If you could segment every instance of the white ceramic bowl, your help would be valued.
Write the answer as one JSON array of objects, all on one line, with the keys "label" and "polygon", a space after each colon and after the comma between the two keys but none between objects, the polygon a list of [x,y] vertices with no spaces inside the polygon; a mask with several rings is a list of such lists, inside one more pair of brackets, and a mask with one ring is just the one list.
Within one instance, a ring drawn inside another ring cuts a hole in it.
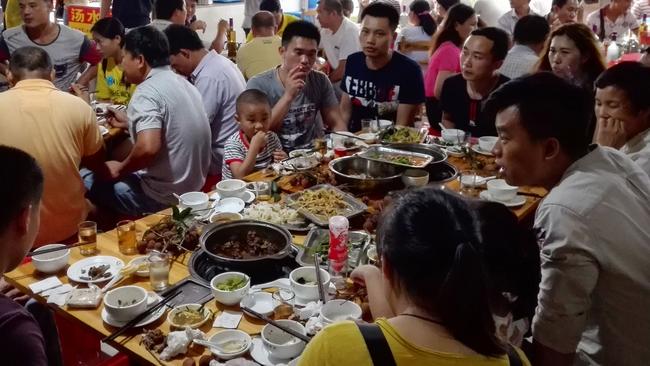
[{"label": "white ceramic bowl", "polygon": [[321,318],[324,322],[329,324],[342,321],[359,319],[362,315],[362,311],[361,307],[352,301],[337,299],[328,301],[321,309]]},{"label": "white ceramic bowl", "polygon": [[515,198],[519,187],[508,185],[504,179],[495,179],[487,182],[487,188],[490,195],[493,199],[500,201],[510,201]]},{"label": "white ceramic bowl", "polygon": [[487,152],[491,152],[498,139],[498,137],[494,136],[483,136],[478,139],[478,143],[481,150]]},{"label": "white ceramic bowl", "polygon": [[234,197],[241,198],[246,190],[246,184],[243,180],[233,179],[227,179],[221,181],[216,184],[216,189],[219,194],[221,198]]},{"label": "white ceramic bowl", "polygon": [[[224,198],[219,201],[214,206],[215,211],[220,212],[238,213],[242,211],[245,206],[245,202],[241,198],[235,197],[227,197],[229,198]],[[254,198],[254,193],[253,196]]]},{"label": "white ceramic bowl", "polygon": [[[66,267],[68,263],[70,254],[70,249],[67,249],[54,252],[32,256],[32,262],[35,268],[40,272],[49,274],[57,272]],[[34,251],[38,252],[41,250],[67,246],[63,244],[49,244],[40,247]]]},{"label": "white ceramic bowl", "polygon": [[[212,293],[216,301],[224,305],[229,305],[227,306],[238,304],[246,295],[250,288],[250,277],[244,273],[238,272],[224,272],[214,277],[210,282]],[[232,278],[239,278],[244,276],[248,282],[242,288],[232,291],[219,290],[217,287],[218,284]]]},{"label": "white ceramic bowl", "polygon": [[215,355],[222,359],[227,360],[238,357],[246,353],[250,349],[252,342],[250,335],[240,330],[234,330],[224,330],[217,333],[210,337],[209,341],[213,343],[222,344],[232,341],[238,341],[245,342],[246,346],[240,351],[235,353],[223,353],[218,350],[214,348],[210,348],[210,351]]},{"label": "white ceramic bowl", "polygon": [[403,172],[401,179],[405,186],[410,187],[418,187],[425,186],[429,181],[429,174],[427,171],[420,169],[408,169]]},{"label": "white ceramic bowl", "polygon": [[180,196],[179,204],[184,207],[190,208],[193,210],[202,210],[208,208],[209,204],[209,197],[206,193],[202,192],[187,192]]},{"label": "white ceramic bowl", "polygon": [[[167,316],[167,320],[171,326],[178,328],[184,328],[188,327],[194,329],[199,328],[209,320],[212,314],[208,308],[200,304],[193,303],[187,304],[179,305],[175,307],[169,312]],[[187,309],[197,310],[201,309],[202,319],[196,323],[182,325],[174,320],[177,315],[181,312]]]},{"label": "white ceramic bowl", "polygon": [[[306,266],[304,267],[300,267],[292,271],[289,276],[291,289],[299,298],[307,300],[318,300],[319,296],[318,285],[300,284],[297,279],[302,278],[306,281],[316,283],[316,275],[314,266]],[[328,272],[321,268],[319,268],[321,274],[321,278],[325,291],[329,290],[330,276]]]},{"label": "white ceramic bowl", "polygon": [[210,223],[224,223],[232,221],[240,220],[244,217],[242,215],[238,213],[224,212],[219,212],[211,215],[209,219]]},{"label": "white ceramic bowl", "polygon": [[359,138],[363,139],[366,144],[372,144],[376,143],[378,138],[376,133],[363,133],[358,135]]},{"label": "white ceramic bowl", "polygon": [[146,310],[147,306],[148,294],[146,290],[138,286],[131,285],[129,286],[123,286],[107,292],[103,299],[104,306],[108,314],[114,319],[121,322],[129,321]]},{"label": "white ceramic bowl", "polygon": [[382,130],[387,128],[393,125],[393,122],[389,120],[380,119],[379,122],[379,129]]},{"label": "white ceramic bowl", "polygon": [[465,137],[465,133],[463,130],[457,129],[445,129],[441,131],[442,138],[447,142],[454,143],[456,143],[463,142]]},{"label": "white ceramic bowl", "polygon": [[[266,324],[262,330],[261,337],[264,345],[269,352],[271,356],[281,359],[287,359],[296,357],[302,352],[305,346],[305,342],[281,330],[270,324]],[[289,320],[277,320],[278,324],[296,331],[306,336],[306,331],[303,325],[295,321]]]}]

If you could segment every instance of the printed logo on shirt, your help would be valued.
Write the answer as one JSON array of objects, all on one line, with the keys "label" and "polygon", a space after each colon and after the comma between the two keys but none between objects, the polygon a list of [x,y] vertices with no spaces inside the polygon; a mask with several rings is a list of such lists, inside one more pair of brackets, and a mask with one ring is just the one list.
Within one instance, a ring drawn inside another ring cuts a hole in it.
[{"label": "printed logo on shirt", "polygon": [[307,129],[311,128],[311,126],[307,126],[305,122],[313,122],[317,111],[316,103],[309,103],[290,108],[285,117],[283,122],[280,139],[281,139],[283,146],[294,146],[296,140],[304,135]]},{"label": "printed logo on shirt", "polygon": [[353,105],[359,107],[376,108],[379,114],[384,115],[396,112],[399,105],[398,97],[400,89],[400,85],[394,85],[388,88],[381,88],[375,85],[372,81],[360,80],[351,77],[347,77],[345,81]]},{"label": "printed logo on shirt", "polygon": [[109,87],[114,85],[115,83],[115,78],[112,76],[108,76],[106,79],[107,84]]},{"label": "printed logo on shirt", "polygon": [[65,64],[55,64],[53,67],[55,71],[55,78],[59,78],[63,77],[66,73],[67,69],[67,65]]}]

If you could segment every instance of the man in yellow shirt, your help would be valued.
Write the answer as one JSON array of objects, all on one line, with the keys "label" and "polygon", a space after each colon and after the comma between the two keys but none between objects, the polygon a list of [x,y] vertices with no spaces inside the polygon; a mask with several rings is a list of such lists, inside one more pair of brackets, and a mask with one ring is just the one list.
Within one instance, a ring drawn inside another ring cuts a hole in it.
[{"label": "man in yellow shirt", "polygon": [[261,11],[252,16],[252,26],[250,34],[253,34],[253,40],[246,44],[242,45],[238,51],[236,61],[237,65],[246,79],[247,80],[256,75],[262,72],[280,65],[281,61],[280,55],[278,51],[281,46],[281,38],[275,35],[276,26],[273,14],[267,11]]},{"label": "man in yellow shirt", "polygon": [[[266,11],[271,12],[274,16],[276,20],[276,25],[278,25],[276,33],[277,36],[282,37],[282,35],[286,26],[300,19],[290,14],[284,14],[279,0],[263,0],[260,5],[259,11]],[[250,42],[253,38],[252,32],[249,32],[246,38],[246,42]]]},{"label": "man in yellow shirt", "polygon": [[20,15],[19,0],[8,0],[6,4],[5,11],[5,20],[4,18],[5,29],[13,28],[22,24],[22,20]]},{"label": "man in yellow shirt", "polygon": [[15,147],[28,152],[37,160],[43,171],[45,180],[43,198],[40,213],[41,227],[35,242],[35,246],[63,241],[76,233],[78,223],[86,219],[90,207],[84,197],[85,189],[78,170],[81,164],[102,175],[104,145],[92,108],[82,100],[69,93],[58,90],[52,83],[54,75],[52,61],[46,52],[40,48],[30,46],[17,49],[12,55],[10,65],[10,80],[15,86],[9,90],[0,94],[0,110],[12,112],[0,113],[0,144]]}]

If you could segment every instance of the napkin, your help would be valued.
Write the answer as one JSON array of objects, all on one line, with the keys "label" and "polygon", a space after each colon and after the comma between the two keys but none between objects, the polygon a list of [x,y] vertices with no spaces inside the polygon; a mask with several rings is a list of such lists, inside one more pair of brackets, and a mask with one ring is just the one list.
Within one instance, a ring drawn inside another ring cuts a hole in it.
[{"label": "napkin", "polygon": [[236,329],[241,321],[243,314],[240,312],[227,311],[223,311],[215,320],[213,324],[213,327],[217,328]]},{"label": "napkin", "polygon": [[47,290],[49,290],[62,285],[62,283],[56,276],[52,276],[41,281],[39,281],[28,286],[33,293],[38,294]]},{"label": "napkin", "polygon": [[304,308],[296,309],[294,311],[295,314],[300,317],[300,320],[306,320],[314,316],[318,316],[320,314],[321,306],[322,308],[322,304],[319,300],[318,302],[310,302],[306,304]]},{"label": "napkin", "polygon": [[47,298],[47,303],[53,303],[61,307],[65,305],[67,300],[68,295],[74,288],[69,284],[64,284],[64,285],[48,290],[44,291],[41,295]]}]

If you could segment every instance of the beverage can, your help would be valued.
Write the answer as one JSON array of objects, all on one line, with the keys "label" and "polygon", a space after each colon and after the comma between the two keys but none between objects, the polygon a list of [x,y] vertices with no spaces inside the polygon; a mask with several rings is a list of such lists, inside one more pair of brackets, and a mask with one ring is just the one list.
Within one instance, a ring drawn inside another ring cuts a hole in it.
[{"label": "beverage can", "polygon": [[343,270],[348,256],[348,242],[349,222],[347,218],[343,216],[334,216],[329,219],[329,250],[328,257],[330,261],[330,264],[333,270],[339,272]]}]

